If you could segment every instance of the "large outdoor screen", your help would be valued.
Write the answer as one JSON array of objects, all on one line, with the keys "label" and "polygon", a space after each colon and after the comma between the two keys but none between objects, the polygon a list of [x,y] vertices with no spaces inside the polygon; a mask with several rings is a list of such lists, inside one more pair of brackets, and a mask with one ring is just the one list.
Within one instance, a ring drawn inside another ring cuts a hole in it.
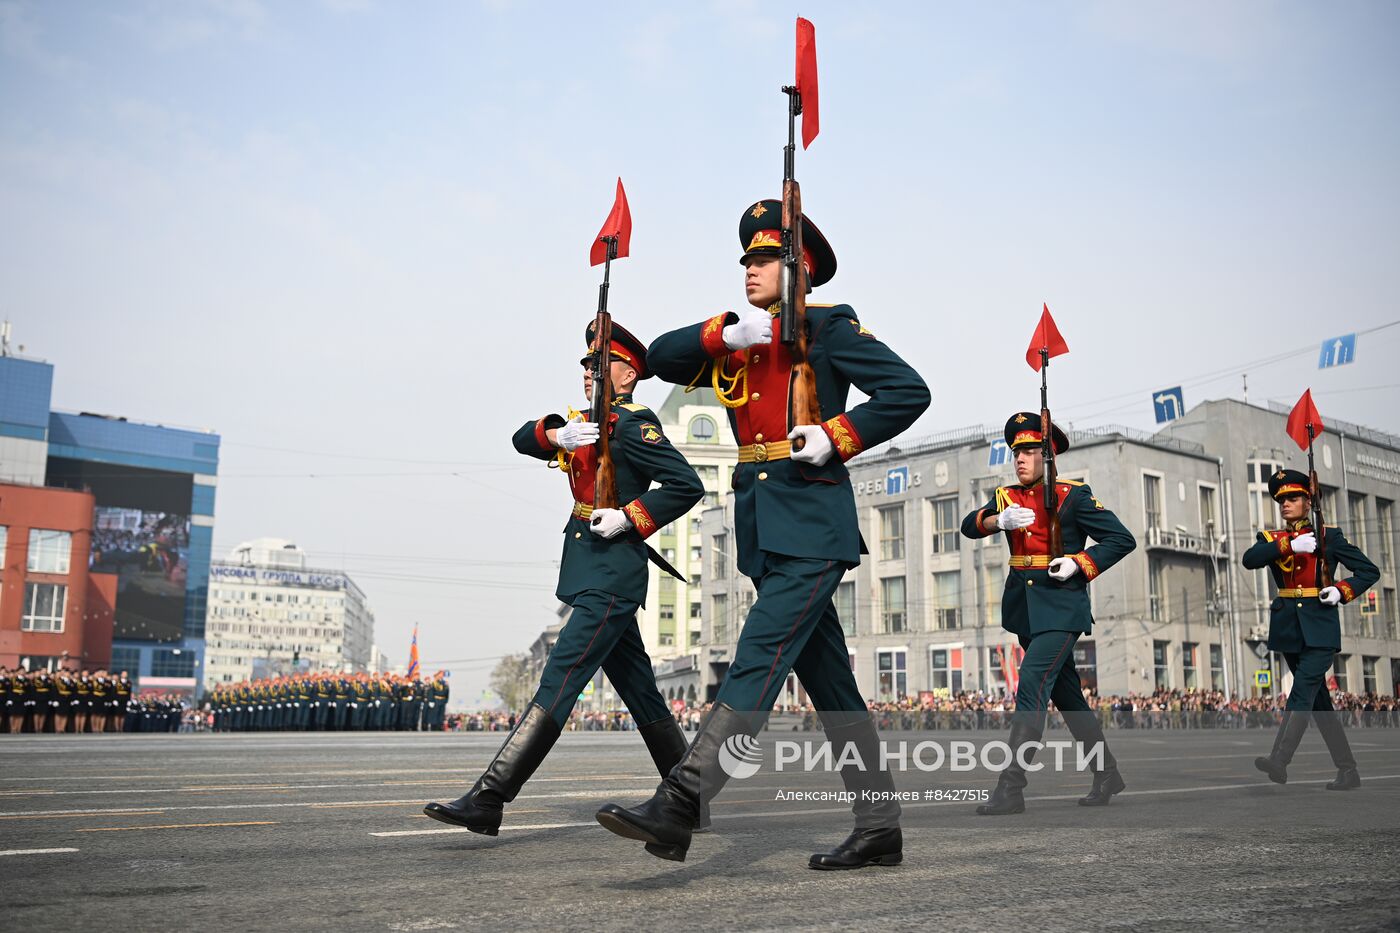
[{"label": "large outdoor screen", "polygon": [[97,499],[93,530],[91,570],[118,576],[114,634],[116,638],[161,641],[180,640],[184,628],[189,555],[192,479],[189,475],[53,457],[48,464],[48,484],[91,491]]}]

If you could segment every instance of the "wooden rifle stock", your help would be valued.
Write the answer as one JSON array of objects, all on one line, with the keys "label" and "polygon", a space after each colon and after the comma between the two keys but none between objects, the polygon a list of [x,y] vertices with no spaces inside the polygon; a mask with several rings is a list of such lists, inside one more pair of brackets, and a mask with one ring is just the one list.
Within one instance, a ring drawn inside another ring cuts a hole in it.
[{"label": "wooden rifle stock", "polygon": [[[809,360],[808,331],[806,324],[806,299],[808,280],[802,241],[802,209],[800,187],[795,178],[795,119],[802,111],[801,96],[795,85],[782,88],[788,96],[789,139],[784,151],[784,176],[782,198],[782,233],[783,237],[781,303],[779,322],[779,340],[790,349],[793,372],[790,389],[789,427],[820,424],[822,420],[816,386],[815,374]],[[792,445],[795,450],[802,449],[803,441],[799,439]]]},{"label": "wooden rifle stock", "polygon": [[1309,466],[1309,493],[1316,545],[1315,554],[1317,567],[1316,574],[1318,589],[1334,586],[1333,576],[1326,560],[1325,522],[1321,506],[1320,486],[1313,460],[1313,428],[1310,423],[1307,428],[1309,440],[1308,452]]},{"label": "wooden rifle stock", "polygon": [[1058,511],[1057,476],[1053,435],[1053,424],[1048,404],[1048,348],[1040,349],[1042,382],[1041,391],[1041,422],[1044,500],[1047,522],[1049,556],[1052,560],[1064,556],[1062,530]]}]

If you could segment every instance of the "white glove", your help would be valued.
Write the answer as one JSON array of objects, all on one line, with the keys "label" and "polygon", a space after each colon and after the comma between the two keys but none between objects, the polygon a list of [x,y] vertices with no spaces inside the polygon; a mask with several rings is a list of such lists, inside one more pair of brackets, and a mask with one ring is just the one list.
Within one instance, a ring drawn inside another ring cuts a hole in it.
[{"label": "white glove", "polygon": [[612,539],[632,527],[631,523],[626,514],[621,510],[604,508],[595,510],[592,514],[590,529],[593,533],[607,539]]},{"label": "white glove", "polygon": [[1291,541],[1291,549],[1294,553],[1307,554],[1315,553],[1316,549],[1316,535],[1312,532],[1307,532],[1294,537]]},{"label": "white glove", "polygon": [[1066,581],[1079,572],[1079,564],[1070,557],[1060,557],[1051,561],[1048,568],[1049,576],[1058,581]]},{"label": "white glove", "polygon": [[1012,531],[1026,527],[1034,523],[1036,513],[1032,509],[1020,506],[1010,506],[998,514],[996,523],[998,528],[1004,531]]},{"label": "white glove", "polygon": [[773,317],[768,311],[760,309],[750,309],[741,316],[738,323],[727,325],[723,328],[722,337],[725,344],[730,350],[738,350],[759,344],[768,344],[772,342]]},{"label": "white glove", "polygon": [[556,430],[556,438],[558,446],[568,451],[572,451],[579,447],[595,444],[599,436],[599,425],[591,422],[584,422],[581,415],[577,415]]},{"label": "white glove", "polygon": [[1318,597],[1323,604],[1329,607],[1339,605],[1342,600],[1342,595],[1339,589],[1335,586],[1328,586],[1321,590]]},{"label": "white glove", "polygon": [[833,445],[822,427],[818,425],[799,425],[789,433],[788,439],[794,441],[802,437],[804,442],[801,450],[792,448],[791,459],[798,462],[821,466],[830,459],[834,451]]}]

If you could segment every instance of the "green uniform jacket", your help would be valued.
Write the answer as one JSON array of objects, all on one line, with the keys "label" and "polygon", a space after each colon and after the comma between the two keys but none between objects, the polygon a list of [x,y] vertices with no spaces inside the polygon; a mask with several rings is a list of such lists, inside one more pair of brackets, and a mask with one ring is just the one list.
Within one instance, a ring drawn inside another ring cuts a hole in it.
[{"label": "green uniform jacket", "polygon": [[[1314,595],[1276,598],[1272,601],[1268,646],[1272,650],[1283,652],[1301,652],[1304,647],[1341,649],[1341,631],[1338,607],[1325,605]],[[1258,532],[1255,543],[1243,554],[1242,563],[1248,569],[1269,568],[1275,584],[1280,589],[1318,589],[1315,554],[1295,554],[1291,548],[1292,538],[1313,529],[1307,520],[1295,524],[1292,530]],[[1328,527],[1325,535],[1326,561],[1333,574],[1340,562],[1355,575],[1336,584],[1345,602],[1350,602],[1379,580],[1379,569],[1356,546],[1348,542],[1339,528]]]},{"label": "green uniform jacket", "polygon": [[[662,433],[659,419],[647,407],[632,403],[630,394],[614,399],[610,444],[619,502],[634,528],[610,540],[591,533],[589,521],[571,513],[566,526],[556,597],[571,606],[575,596],[587,590],[598,590],[644,605],[648,583],[646,538],[687,513],[703,497],[704,489],[694,469]],[[560,415],[550,415],[521,427],[514,435],[514,446],[520,453],[545,461],[554,460],[560,451],[548,442],[545,431],[566,423]],[[566,455],[570,482],[576,503],[592,507],[597,445],[589,445]]]},{"label": "green uniform jacket", "polygon": [[[866,551],[859,532],[854,496],[845,460],[906,430],[930,404],[930,391],[916,371],[860,324],[850,305],[808,305],[809,359],[815,375],[822,425],[834,445],[833,457],[819,467],[784,459],[737,464],[733,476],[738,569],[751,578],[762,576],[765,553],[801,558],[832,559],[853,568]],[[739,319],[732,311],[657,337],[648,350],[648,364],[661,379],[678,385],[712,385],[716,364],[728,375],[748,363],[743,406],[729,410],[730,425],[740,445],[782,442],[790,429],[791,356],[779,341],[732,352],[722,342],[722,327]],[[852,384],[870,398],[848,411],[847,398]]]},{"label": "green uniform jacket", "polygon": [[[1050,631],[1091,632],[1093,622],[1089,592],[1090,582],[1135,549],[1137,541],[1116,516],[1099,502],[1088,486],[1071,480],[1056,483],[1064,555],[1075,560],[1081,571],[1062,583],[1053,579],[1045,567],[1011,568],[1008,573],[1002,601],[1002,627],[1009,632],[1028,637]],[[1001,486],[985,506],[967,516],[962,523],[962,535],[971,538],[988,537],[981,520],[1013,504],[1035,510],[1037,519],[1030,527],[1007,534],[1008,545],[1012,558],[1048,558],[1048,524],[1045,517],[1044,487],[1039,481],[1031,486]]]}]

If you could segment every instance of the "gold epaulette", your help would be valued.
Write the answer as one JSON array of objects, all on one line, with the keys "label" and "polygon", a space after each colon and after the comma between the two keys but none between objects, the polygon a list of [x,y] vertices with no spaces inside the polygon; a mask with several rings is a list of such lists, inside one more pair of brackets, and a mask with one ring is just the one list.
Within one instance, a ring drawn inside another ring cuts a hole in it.
[{"label": "gold epaulette", "polygon": [[617,406],[631,412],[635,412],[645,410],[647,406],[636,403],[622,403]]},{"label": "gold epaulette", "polygon": [[1062,484],[1072,486],[1084,486],[1085,482],[1069,479],[1061,479],[1057,478],[1057,484]]}]

